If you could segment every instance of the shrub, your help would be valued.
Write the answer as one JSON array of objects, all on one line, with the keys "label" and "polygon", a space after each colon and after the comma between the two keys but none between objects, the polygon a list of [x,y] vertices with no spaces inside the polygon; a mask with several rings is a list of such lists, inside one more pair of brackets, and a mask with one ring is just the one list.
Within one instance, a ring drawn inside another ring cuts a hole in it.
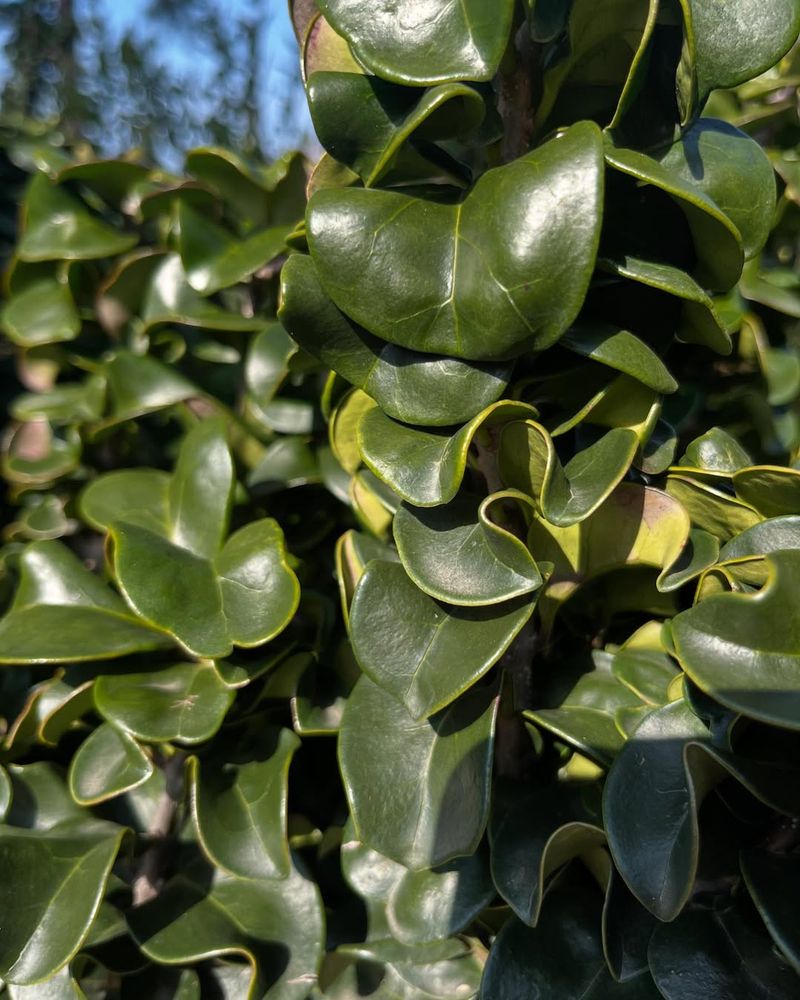
[{"label": "shrub", "polygon": [[[798,888],[800,657],[795,593],[800,582],[799,358],[796,325],[796,116],[774,75],[746,84],[787,53],[800,28],[794,0],[741,1],[735,10],[709,0],[419,3],[298,0],[293,6],[312,117],[325,152],[308,180],[297,156],[263,168],[213,148],[190,152],[182,180],[125,160],[72,162],[44,148],[26,191],[2,318],[21,392],[12,401],[2,472],[8,485],[0,645],[7,724],[2,749],[0,972],[10,996],[313,998],[394,1000],[616,997],[676,1000],[796,996],[800,953],[793,902]],[[769,141],[783,181],[779,217],[771,160],[745,131],[702,113],[713,90],[713,103]]]}]

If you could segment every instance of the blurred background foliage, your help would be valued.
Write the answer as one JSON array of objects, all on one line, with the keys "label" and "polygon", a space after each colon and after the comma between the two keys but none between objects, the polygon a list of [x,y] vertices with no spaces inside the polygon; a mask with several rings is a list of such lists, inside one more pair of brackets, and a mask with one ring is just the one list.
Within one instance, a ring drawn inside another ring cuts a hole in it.
[{"label": "blurred background foliage", "polygon": [[6,126],[49,132],[53,141],[75,146],[88,141],[100,155],[110,156],[138,147],[147,161],[176,169],[182,162],[184,152],[193,146],[212,144],[273,159],[290,147],[305,148],[312,142],[294,41],[284,0],[76,0],[6,0],[0,4],[0,120]]}]

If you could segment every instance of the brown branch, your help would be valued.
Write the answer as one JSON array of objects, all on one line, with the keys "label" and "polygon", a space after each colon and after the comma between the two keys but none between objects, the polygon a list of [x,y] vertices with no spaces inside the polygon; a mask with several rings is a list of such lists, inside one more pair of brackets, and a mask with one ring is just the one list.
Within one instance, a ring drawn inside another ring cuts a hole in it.
[{"label": "brown branch", "polygon": [[176,751],[161,764],[165,777],[165,790],[159,802],[147,833],[149,845],[140,857],[132,887],[133,906],[138,906],[155,897],[159,892],[164,880],[164,874],[171,847],[179,809],[183,799],[185,754],[181,751]]},{"label": "brown branch", "polygon": [[527,21],[523,21],[516,32],[513,53],[514,67],[498,77],[498,109],[504,124],[504,135],[501,148],[502,161],[506,163],[525,155],[529,150],[534,129],[535,113],[533,98],[534,78],[534,49],[528,29]]}]

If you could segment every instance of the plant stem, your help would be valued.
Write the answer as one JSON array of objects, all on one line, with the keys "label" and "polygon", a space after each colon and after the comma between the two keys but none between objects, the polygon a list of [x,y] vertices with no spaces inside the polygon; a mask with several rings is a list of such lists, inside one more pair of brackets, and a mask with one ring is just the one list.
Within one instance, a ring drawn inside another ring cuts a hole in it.
[{"label": "plant stem", "polygon": [[184,770],[185,754],[181,751],[176,751],[161,764],[165,777],[165,790],[159,802],[147,833],[149,845],[140,858],[132,887],[133,905],[138,906],[155,897],[158,893],[164,880],[164,871],[171,845],[171,836],[175,828],[178,811],[183,799],[184,787]]}]

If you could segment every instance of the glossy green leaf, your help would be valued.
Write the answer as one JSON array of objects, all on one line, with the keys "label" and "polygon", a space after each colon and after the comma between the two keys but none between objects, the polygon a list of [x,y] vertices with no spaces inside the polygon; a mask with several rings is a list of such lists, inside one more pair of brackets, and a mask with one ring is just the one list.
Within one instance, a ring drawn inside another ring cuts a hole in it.
[{"label": "glossy green leaf", "polygon": [[364,463],[398,495],[415,506],[430,507],[449,502],[456,496],[465,473],[470,446],[476,437],[485,438],[485,432],[509,422],[538,416],[535,409],[529,405],[508,400],[502,400],[482,411],[463,427],[457,430],[426,431],[405,425],[390,419],[375,406],[364,413],[358,428],[359,446]]},{"label": "glossy green leaf", "polygon": [[200,841],[209,858],[219,867],[233,875],[249,879],[286,878],[290,872],[289,846],[286,837],[286,803],[289,765],[300,741],[290,730],[267,728],[261,734],[258,743],[246,752],[224,754],[209,758],[192,758],[190,769],[192,810]]},{"label": "glossy green leaf", "polygon": [[751,912],[741,906],[724,909],[689,909],[672,923],[657,926],[651,942],[649,952],[652,975],[664,1000],[727,1000],[739,996],[754,1000],[789,1000],[797,995],[797,974],[775,954],[770,938]]},{"label": "glossy green leaf", "polygon": [[444,139],[468,132],[480,125],[485,115],[484,100],[476,89],[460,82],[444,84],[419,93],[415,89],[393,85],[377,77],[357,73],[315,72],[307,80],[307,97],[316,134],[322,144],[335,159],[355,171],[367,187],[374,186],[382,176],[398,165],[406,176],[431,176],[432,168],[425,156],[440,151],[429,150],[425,144],[431,140]]},{"label": "glossy green leaf", "polygon": [[[536,41],[555,41],[554,45],[545,50],[542,94],[536,110],[536,122],[540,127],[547,122],[554,108],[572,110],[573,106],[589,99],[598,103],[598,121],[605,109],[601,102],[609,102],[608,119],[613,113],[616,95],[624,84],[650,14],[650,4],[629,0],[574,0],[568,6],[551,0],[533,0],[533,34]],[[554,26],[565,21],[566,38],[560,37]]]},{"label": "glossy green leaf", "polygon": [[489,828],[492,876],[498,891],[521,921],[532,926],[537,925],[548,879],[570,860],[606,843],[601,824],[599,792],[595,785],[555,785],[523,791],[510,785],[496,789]]},{"label": "glossy green leaf", "polygon": [[103,370],[107,381],[111,412],[105,421],[106,425],[118,423],[151,413],[201,395],[201,391],[184,377],[173,367],[165,365],[150,355],[137,355],[125,350],[116,350],[114,355],[105,365]]},{"label": "glossy green leaf", "polygon": [[677,465],[719,476],[728,477],[733,475],[736,471],[752,464],[749,455],[733,437],[719,427],[713,427],[704,434],[692,441]]},{"label": "glossy green leaf", "polygon": [[260,879],[241,879],[199,867],[195,871],[187,870],[174,878],[156,899],[132,911],[129,917],[130,929],[145,955],[162,964],[188,964],[219,956],[239,956],[250,965],[250,978],[241,1000],[305,1000],[315,980],[324,945],[324,917],[320,897],[316,885],[294,867],[286,880]]},{"label": "glossy green leaf", "polygon": [[740,533],[751,528],[761,520],[759,513],[750,505],[738,500],[732,495],[685,474],[672,474],[667,478],[666,489],[667,493],[680,503],[691,519],[693,526],[713,535],[723,544]]},{"label": "glossy green leaf", "polygon": [[676,334],[681,341],[704,345],[725,356],[731,352],[730,337],[717,311],[714,301],[693,277],[681,269],[660,261],[647,260],[628,254],[621,254],[613,258],[601,258],[599,264],[603,269],[619,276],[667,293],[681,300],[681,320]]},{"label": "glossy green leaf", "polygon": [[81,324],[79,315],[68,286],[54,279],[47,279],[31,285],[8,300],[3,308],[0,320],[4,331],[12,342],[23,348],[74,340],[80,332]]},{"label": "glossy green leaf", "polygon": [[[310,249],[323,286],[340,309],[370,332],[399,346],[474,360],[503,360],[532,348],[541,349],[555,343],[574,319],[586,293],[598,246],[603,182],[602,146],[596,126],[582,122],[518,160],[484,174],[459,204],[423,199],[395,191],[357,189],[321,190],[312,197],[307,214]],[[510,229],[519,234],[513,242],[506,240]]]},{"label": "glossy green leaf", "polygon": [[733,87],[758,75],[771,67],[788,51],[800,33],[800,11],[792,0],[772,0],[768,3],[744,0],[733,10],[724,5],[696,0],[681,0],[685,21],[685,42],[682,56],[683,68],[687,81],[679,91],[685,120],[691,117],[695,109],[701,109],[712,90]]},{"label": "glossy green leaf", "polygon": [[404,84],[426,84],[463,80],[488,80],[494,75],[505,50],[511,28],[513,5],[505,0],[498,5],[484,0],[467,0],[457,5],[443,5],[436,0],[402,0],[398,3],[380,0],[369,10],[356,0],[320,0],[319,8],[338,33],[345,37],[359,61],[378,76]]},{"label": "glossy green leaf", "polygon": [[615,982],[605,964],[600,931],[601,896],[587,892],[554,892],[548,898],[543,919],[536,928],[529,927],[513,917],[506,923],[494,943],[487,961],[481,987],[482,1000],[517,1000],[522,997],[537,996],[547,1000],[659,1000],[659,994],[648,974],[621,984]]},{"label": "glossy green leaf", "polygon": [[679,588],[684,584],[694,579],[717,562],[720,552],[719,542],[715,536],[704,530],[697,528],[691,530],[683,550],[672,565],[664,568],[658,578],[657,585],[661,592],[668,593]]},{"label": "glossy green leaf", "polygon": [[800,690],[798,686],[800,655],[800,639],[793,616],[786,614],[800,581],[800,551],[775,551],[768,556],[769,571],[766,585],[757,594],[722,594],[709,598],[677,616],[672,623],[672,634],[677,655],[686,673],[700,688],[725,705],[750,717],[792,729],[800,729]]},{"label": "glossy green leaf", "polygon": [[21,577],[14,601],[5,617],[0,620],[0,663],[46,663],[102,659],[155,649],[168,644],[166,637],[131,615],[120,598],[96,576],[86,569],[79,559],[58,541],[41,541],[30,544],[20,557]]},{"label": "glossy green leaf", "polygon": [[[649,184],[671,196],[683,213],[695,244],[697,262],[692,273],[700,283],[718,291],[728,290],[740,276],[743,260],[742,237],[735,223],[692,176],[686,160],[687,154],[682,146],[667,162],[640,152],[615,146],[609,139],[605,149],[606,160],[612,168],[635,179],[640,184]],[[739,203],[747,205],[749,201],[740,189]],[[685,168],[690,177],[682,176]],[[705,159],[701,161],[705,169]]]},{"label": "glossy green leaf", "polygon": [[373,398],[388,416],[407,423],[432,426],[451,425],[468,420],[496,400],[506,386],[511,374],[511,364],[480,364],[408,350],[378,339],[356,325],[335,306],[322,289],[313,262],[303,255],[293,255],[282,270],[282,302],[279,316],[287,330],[302,348]]},{"label": "glossy green leaf", "polygon": [[762,848],[754,848],[743,852],[741,858],[741,871],[750,894],[765,924],[775,943],[796,971],[800,973],[800,929],[795,918],[793,903],[800,888],[800,856],[793,854],[777,854]]},{"label": "glossy green leaf", "polygon": [[124,832],[122,827],[87,817],[60,821],[46,829],[25,829],[4,825],[0,829],[0,859],[5,873],[0,890],[0,912],[15,915],[13,920],[4,918],[0,930],[0,974],[6,983],[33,984],[51,977],[78,951],[92,924]]},{"label": "glossy green leaf", "polygon": [[199,422],[184,439],[170,484],[168,499],[170,540],[198,556],[211,558],[219,551],[227,533],[234,482],[234,473],[231,455],[226,442],[224,426],[221,420],[213,419]]},{"label": "glossy green leaf", "polygon": [[247,357],[245,372],[245,382],[249,393],[260,407],[266,406],[274,397],[289,374],[289,366],[292,358],[297,352],[297,347],[279,323],[272,323],[264,330],[257,334],[251,343]]},{"label": "glossy green leaf", "polygon": [[79,511],[81,518],[98,531],[106,532],[114,521],[119,520],[140,525],[165,534],[168,530],[168,504],[170,488],[170,475],[159,470],[141,468],[120,470],[100,476],[91,482],[81,493],[79,501]]},{"label": "glossy green leaf", "polygon": [[556,738],[576,748],[580,753],[604,767],[608,767],[624,744],[624,736],[616,724],[614,716],[603,710],[579,705],[564,705],[557,708],[543,708],[525,711],[525,717],[552,733]]},{"label": "glossy green leaf", "polygon": [[553,525],[565,527],[583,520],[597,510],[627,473],[639,445],[638,437],[634,429],[614,428],[596,442],[577,454],[564,467],[560,462],[550,435],[543,426],[531,420],[509,424],[502,430],[499,454],[499,467],[502,478],[510,486],[529,494],[537,500],[543,517]]},{"label": "glossy green leaf", "polygon": [[566,528],[560,528],[540,519],[532,521],[528,540],[530,549],[537,560],[553,562],[556,567],[549,585],[560,584],[565,596],[580,583],[603,572],[626,565],[647,565],[662,568],[673,564],[689,535],[690,526],[687,514],[673,498],[659,490],[630,483],[619,485],[596,511],[584,521]]},{"label": "glossy green leaf", "polygon": [[238,219],[246,232],[258,227],[292,225],[302,213],[306,178],[302,155],[288,152],[268,166],[250,163],[230,150],[212,147],[200,147],[189,151],[186,160],[186,169],[227,205]]},{"label": "glossy green leaf", "polygon": [[240,239],[200,213],[187,202],[181,201],[177,210],[180,229],[179,251],[189,285],[202,295],[209,295],[246,279],[281,254],[285,248],[285,239],[290,227],[275,227],[257,232]]},{"label": "glossy green leaf", "polygon": [[233,534],[213,560],[203,558],[149,530],[133,524],[117,523],[112,529],[115,571],[120,587],[129,603],[144,620],[171,634],[194,655],[211,658],[228,656],[234,646],[255,646],[267,641],[281,632],[295,613],[299,599],[299,588],[295,575],[287,564],[282,532],[274,520],[264,519],[250,523]]},{"label": "glossy green leaf", "polygon": [[[689,899],[697,871],[699,835],[697,813],[707,793],[728,775],[737,778],[747,789],[776,808],[794,810],[790,772],[780,774],[771,767],[713,748],[707,728],[681,700],[655,710],[644,719],[616,758],[605,784],[603,814],[610,850],[619,871],[636,898],[660,920],[674,920]],[[631,801],[638,803],[635,810],[630,808]]]},{"label": "glossy green leaf", "polygon": [[234,691],[223,682],[214,666],[208,663],[181,663],[147,673],[110,674],[98,676],[94,689],[95,704],[100,715],[111,723],[138,738],[148,742],[165,742],[174,740],[188,744],[202,742],[212,737],[219,728],[234,698]]},{"label": "glossy green leaf", "polygon": [[771,518],[800,513],[800,470],[791,469],[777,466],[756,466],[737,470],[732,479],[737,497],[756,509],[765,517]]},{"label": "glossy green leaf", "polygon": [[661,393],[671,393],[677,389],[677,384],[660,358],[644,341],[629,331],[606,328],[577,327],[567,332],[560,340],[561,345],[576,353],[623,372]]},{"label": "glossy green leaf", "polygon": [[413,870],[435,867],[462,855],[474,853],[488,819],[489,787],[493,749],[496,699],[490,691],[471,691],[429,720],[415,721],[397,699],[373,683],[368,677],[360,678],[347,703],[339,739],[340,765],[357,834],[364,843]]},{"label": "glossy green leaf", "polygon": [[755,556],[763,556],[784,550],[800,549],[800,516],[786,516],[763,521],[744,531],[722,547],[719,558],[721,563],[749,559]]},{"label": "glossy green leaf", "polygon": [[395,516],[393,530],[400,558],[409,577],[425,593],[438,600],[461,606],[493,605],[532,592],[542,585],[543,578],[535,562],[522,542],[503,525],[505,504],[517,502],[517,493],[509,491],[493,494],[483,500],[463,494],[446,504],[430,508],[421,508],[402,503]]},{"label": "glossy green leaf", "polygon": [[79,804],[89,806],[110,799],[142,784],[153,774],[153,764],[133,738],[123,731],[107,723],[96,728],[81,745],[70,764],[69,779],[70,792]]},{"label": "glossy green leaf", "polygon": [[523,598],[505,604],[468,608],[442,604],[418,589],[401,566],[393,562],[374,562],[369,564],[356,589],[350,611],[350,631],[354,652],[362,669],[373,681],[400,701],[414,721],[424,719],[448,705],[482,676],[498,661],[533,612],[533,601]]},{"label": "glossy green leaf", "polygon": [[408,945],[442,940],[465,929],[473,919],[494,898],[495,892],[485,856],[478,853],[429,871],[405,871],[394,885],[389,896],[387,912],[389,926],[394,937]]},{"label": "glossy green leaf", "polygon": [[78,200],[61,187],[51,183],[43,174],[37,173],[29,186],[23,208],[24,228],[17,252],[23,261],[70,260],[84,260],[114,256],[130,250],[138,241],[136,235],[122,233],[92,213]]}]

